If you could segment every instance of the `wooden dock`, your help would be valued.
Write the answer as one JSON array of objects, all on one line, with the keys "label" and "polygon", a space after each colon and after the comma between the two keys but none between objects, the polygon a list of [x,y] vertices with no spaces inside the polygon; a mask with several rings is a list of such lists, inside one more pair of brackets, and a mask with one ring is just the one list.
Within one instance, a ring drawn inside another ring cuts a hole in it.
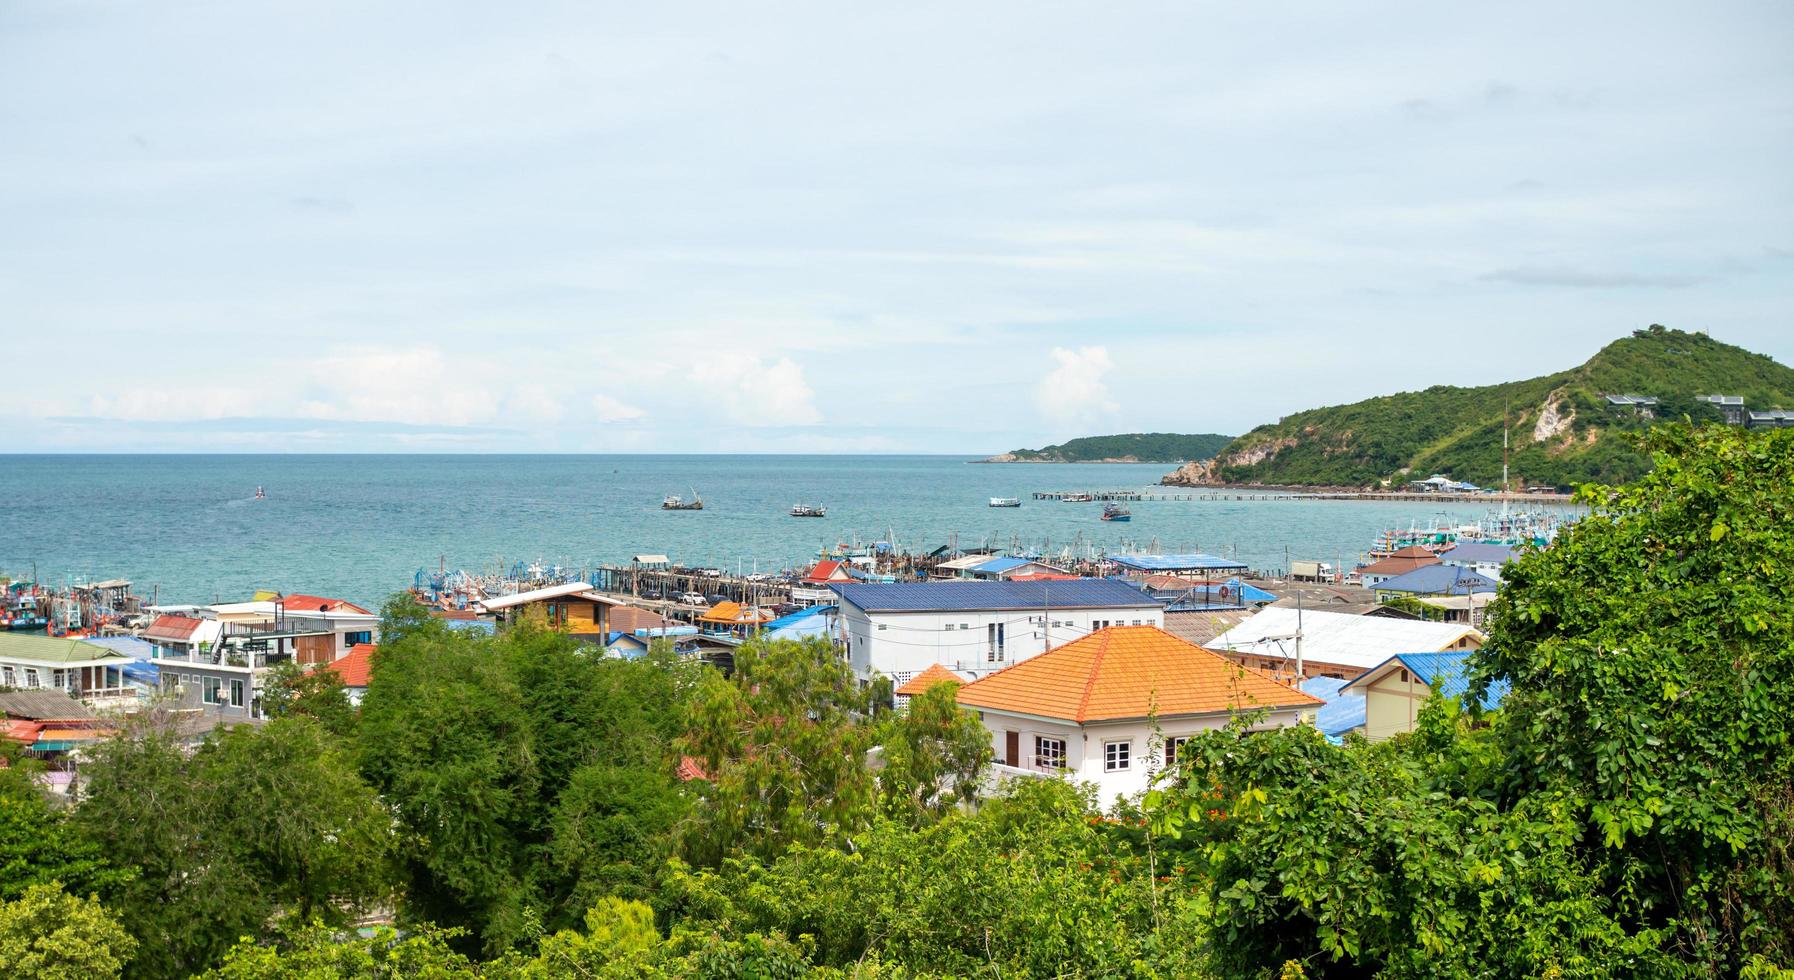
[{"label": "wooden dock", "polygon": [[1203,490],[1193,489],[1181,492],[1158,492],[1143,490],[1036,491],[1032,495],[1034,500],[1072,502],[1109,502],[1113,501],[1148,502],[1174,501],[1181,502],[1310,501],[1318,500],[1447,503],[1473,503],[1526,502],[1542,504],[1566,504],[1573,501],[1569,494],[1464,494],[1460,493],[1352,491],[1309,492],[1301,491]]}]

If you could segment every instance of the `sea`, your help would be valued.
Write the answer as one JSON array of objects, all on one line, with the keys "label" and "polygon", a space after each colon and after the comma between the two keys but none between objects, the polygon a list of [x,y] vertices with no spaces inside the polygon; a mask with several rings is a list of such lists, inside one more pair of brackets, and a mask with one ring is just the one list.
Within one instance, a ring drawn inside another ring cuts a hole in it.
[{"label": "sea", "polygon": [[[1206,499],[1132,502],[1130,523],[1103,522],[1100,504],[1033,500],[1033,491],[1149,488],[1174,467],[1161,464],[984,464],[959,456],[634,455],[0,455],[0,574],[55,584],[125,577],[140,595],[165,603],[231,601],[263,588],[374,603],[411,586],[422,569],[504,570],[519,561],[581,569],[652,552],[686,565],[746,572],[806,567],[822,550],[887,541],[904,550],[983,546],[1038,553],[1203,552],[1237,558],[1255,569],[1283,569],[1291,558],[1329,561],[1349,569],[1382,530],[1474,521],[1496,506],[1418,502]],[[698,492],[705,502],[703,511],[664,511],[663,496]],[[796,502],[826,506],[823,519],[788,516]],[[991,497],[1020,497],[1020,509],[990,508]]]}]

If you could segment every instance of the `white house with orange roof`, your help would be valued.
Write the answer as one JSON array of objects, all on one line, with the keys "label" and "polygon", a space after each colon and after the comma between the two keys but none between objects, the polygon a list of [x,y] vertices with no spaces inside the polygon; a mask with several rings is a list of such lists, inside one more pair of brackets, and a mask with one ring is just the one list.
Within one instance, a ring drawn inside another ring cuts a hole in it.
[{"label": "white house with orange roof", "polygon": [[998,774],[1023,775],[1058,773],[1096,785],[1100,801],[1142,793],[1184,740],[1196,733],[1225,726],[1237,713],[1266,710],[1256,727],[1275,728],[1311,721],[1323,701],[1152,626],[1117,626],[1100,630],[962,686],[956,697],[961,707],[975,711],[991,734]]}]

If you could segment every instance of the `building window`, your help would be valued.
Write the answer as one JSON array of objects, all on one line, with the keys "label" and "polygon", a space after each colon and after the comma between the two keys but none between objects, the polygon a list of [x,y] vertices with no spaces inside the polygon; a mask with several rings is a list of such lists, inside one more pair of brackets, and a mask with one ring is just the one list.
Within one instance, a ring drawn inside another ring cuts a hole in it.
[{"label": "building window", "polygon": [[230,683],[230,702],[232,706],[240,708],[244,706],[245,702],[244,695],[244,681],[233,679]]},{"label": "building window", "polygon": [[1065,744],[1064,739],[1035,736],[1035,754],[1037,767],[1045,769],[1065,769]]},{"label": "building window", "polygon": [[1005,660],[1005,638],[1006,624],[998,623],[987,624],[987,662],[997,663]]},{"label": "building window", "polygon": [[11,665],[0,668],[0,683],[7,687],[11,687],[15,686],[15,671]]},{"label": "building window", "polygon": [[220,679],[208,677],[203,680],[202,701],[207,704],[219,704]]},{"label": "building window", "polygon": [[1165,762],[1167,766],[1175,765],[1183,746],[1191,740],[1191,736],[1177,736],[1167,738],[1164,745],[1165,751]]},{"label": "building window", "polygon": [[26,689],[36,689],[40,687],[40,680],[38,672],[35,668],[25,668],[24,673]]},{"label": "building window", "polygon": [[1405,684],[1409,682],[1409,678],[1407,670],[1404,667],[1398,670],[1399,678],[1399,682]]},{"label": "building window", "polygon": [[344,643],[349,646],[372,642],[372,631],[367,630],[344,633]]},{"label": "building window", "polygon": [[885,631],[887,628],[887,624],[881,623],[876,626],[878,631]]},{"label": "building window", "polygon": [[1131,740],[1120,740],[1104,742],[1104,766],[1105,772],[1116,772],[1129,770],[1131,763]]},{"label": "building window", "polygon": [[947,623],[944,628],[947,631],[951,631],[955,630],[956,626],[952,623]]},{"label": "building window", "polygon": [[1142,625],[1142,621],[1138,619],[1133,620],[1131,625],[1138,626]]}]

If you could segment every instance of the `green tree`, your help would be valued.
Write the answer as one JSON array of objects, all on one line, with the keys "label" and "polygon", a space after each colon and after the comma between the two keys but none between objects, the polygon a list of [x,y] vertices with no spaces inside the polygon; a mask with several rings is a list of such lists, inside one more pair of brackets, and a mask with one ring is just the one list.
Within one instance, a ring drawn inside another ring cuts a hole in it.
[{"label": "green tree", "polygon": [[683,853],[698,863],[713,864],[742,849],[769,858],[793,843],[818,844],[859,828],[869,816],[875,786],[864,756],[874,741],[872,728],[860,722],[868,702],[842,658],[825,639],[750,641],[738,650],[732,679],[711,672],[701,679],[690,706],[687,732],[679,750],[696,758],[709,778],[698,783],[700,796],[683,830]]},{"label": "green tree", "polygon": [[131,972],[150,977],[185,976],[213,964],[240,936],[259,936],[281,914],[299,914],[341,919],[345,910],[386,896],[389,814],[358,777],[342,750],[309,718],[292,718],[216,736],[191,753],[180,736],[149,721],[137,722],[98,747],[86,767],[87,797],[75,814],[75,824],[118,863],[136,869],[132,879],[105,889],[105,899],[140,942]]},{"label": "green tree", "polygon": [[122,883],[130,877],[130,872],[111,863],[100,848],[71,823],[66,812],[54,809],[32,779],[40,767],[9,743],[0,743],[0,900],[17,899],[33,886],[58,883],[72,894],[87,896]]},{"label": "green tree", "polygon": [[918,821],[939,816],[956,805],[971,804],[980,789],[980,781],[993,756],[990,734],[974,714],[959,707],[954,698],[960,685],[949,680],[911,698],[906,713],[887,715],[879,728],[878,741],[883,750],[883,765],[877,775],[879,792],[889,810]]},{"label": "green tree", "polygon": [[456,933],[426,925],[408,930],[403,936],[385,927],[366,937],[315,923],[283,932],[275,943],[267,943],[245,938],[230,949],[219,966],[205,975],[212,980],[406,980],[423,977],[429,980],[474,980],[482,975],[480,967],[450,945]]},{"label": "green tree", "polygon": [[44,980],[98,980],[119,976],[132,956],[137,941],[95,899],[70,896],[54,885],[32,885],[14,900],[0,902],[0,961],[9,975]]},{"label": "green tree", "polygon": [[1588,824],[1604,892],[1632,897],[1647,921],[1671,923],[1677,950],[1709,968],[1735,972],[1751,952],[1794,961],[1794,726],[1787,708],[1794,698],[1794,432],[1675,426],[1656,427],[1643,442],[1656,463],[1650,475],[1630,487],[1585,487],[1581,496],[1596,512],[1503,572],[1508,584],[1490,610],[1490,640],[1478,656],[1483,684],[1505,677],[1514,685],[1503,706],[1504,799],[1556,793],[1574,802]]},{"label": "green tree", "polygon": [[354,733],[356,714],[340,676],[335,671],[322,668],[309,669],[289,660],[271,669],[263,700],[265,710],[273,717],[303,716],[315,719],[329,732],[340,737],[348,737]]}]

